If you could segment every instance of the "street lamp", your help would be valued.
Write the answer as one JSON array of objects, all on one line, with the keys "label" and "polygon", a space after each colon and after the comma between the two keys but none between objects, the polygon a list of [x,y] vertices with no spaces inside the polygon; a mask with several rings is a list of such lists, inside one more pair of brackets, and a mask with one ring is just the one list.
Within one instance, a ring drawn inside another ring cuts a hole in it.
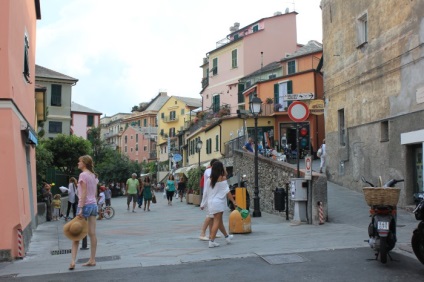
[{"label": "street lamp", "polygon": [[262,103],[261,99],[257,97],[257,94],[255,93],[249,104],[250,104],[250,110],[253,115],[255,123],[254,124],[255,143],[255,147],[254,168],[255,168],[254,175],[255,179],[254,196],[254,206],[253,217],[261,217],[260,204],[259,192],[258,185],[258,135],[257,122],[258,116],[261,111],[261,107]]},{"label": "street lamp", "polygon": [[[196,146],[198,154],[198,159],[199,175],[199,182],[202,176],[202,173],[200,165],[200,154],[203,142],[199,139],[197,142]],[[200,188],[200,195],[202,199],[203,192]]]}]

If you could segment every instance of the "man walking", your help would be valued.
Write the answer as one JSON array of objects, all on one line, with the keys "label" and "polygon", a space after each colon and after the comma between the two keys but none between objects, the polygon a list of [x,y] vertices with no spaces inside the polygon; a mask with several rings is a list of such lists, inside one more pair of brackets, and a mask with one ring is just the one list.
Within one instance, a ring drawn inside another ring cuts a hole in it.
[{"label": "man walking", "polygon": [[133,207],[132,212],[135,213],[135,209],[137,201],[137,195],[139,191],[140,187],[139,181],[138,181],[136,173],[133,173],[131,178],[128,179],[126,183],[127,204],[127,210],[129,210],[131,201],[133,202]]}]

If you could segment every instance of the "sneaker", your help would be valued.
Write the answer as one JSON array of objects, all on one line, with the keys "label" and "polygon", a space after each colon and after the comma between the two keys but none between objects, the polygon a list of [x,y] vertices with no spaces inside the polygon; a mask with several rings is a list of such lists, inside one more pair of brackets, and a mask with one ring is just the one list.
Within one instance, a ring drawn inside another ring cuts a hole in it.
[{"label": "sneaker", "polygon": [[233,235],[228,235],[225,239],[228,245],[229,244],[230,244],[233,238]]},{"label": "sneaker", "polygon": [[213,241],[209,241],[209,248],[219,247],[219,243],[217,243]]},{"label": "sneaker", "polygon": [[131,211],[134,213],[136,213],[136,211],[134,210]]},{"label": "sneaker", "polygon": [[199,239],[203,241],[209,241],[209,238],[205,236],[200,236]]},{"label": "sneaker", "polygon": [[215,238],[221,238],[222,236],[218,234],[216,234]]}]

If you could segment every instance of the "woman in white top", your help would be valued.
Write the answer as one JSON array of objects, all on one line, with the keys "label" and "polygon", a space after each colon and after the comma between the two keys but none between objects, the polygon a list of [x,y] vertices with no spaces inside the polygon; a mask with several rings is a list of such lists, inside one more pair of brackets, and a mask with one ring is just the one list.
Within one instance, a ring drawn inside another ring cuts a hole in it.
[{"label": "woman in white top", "polygon": [[237,206],[229,188],[226,177],[227,173],[221,161],[216,161],[212,166],[211,176],[207,180],[205,190],[203,196],[205,199],[204,203],[208,203],[201,207],[202,210],[206,205],[210,214],[213,214],[214,219],[212,228],[210,236],[209,248],[218,247],[219,245],[218,243],[214,242],[218,229],[223,233],[228,245],[231,241],[234,235],[228,235],[224,226],[222,217],[225,209],[227,209],[227,198],[232,201],[235,207]]},{"label": "woman in white top", "polygon": [[321,146],[322,154],[321,152],[320,161],[321,159],[320,166],[320,173],[323,173],[323,167],[325,166],[326,160],[326,148],[325,139],[323,139],[323,144]]},{"label": "woman in white top", "polygon": [[72,207],[73,217],[75,217],[78,203],[78,197],[76,196],[77,190],[77,180],[73,177],[72,176],[69,180],[68,191],[68,205],[65,220],[66,222],[69,218],[69,215],[71,207]]}]

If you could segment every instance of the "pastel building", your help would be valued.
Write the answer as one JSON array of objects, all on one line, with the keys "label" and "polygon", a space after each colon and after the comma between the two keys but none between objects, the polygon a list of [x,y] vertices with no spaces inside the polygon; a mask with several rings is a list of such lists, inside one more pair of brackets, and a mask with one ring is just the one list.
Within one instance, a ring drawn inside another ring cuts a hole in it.
[{"label": "pastel building", "polygon": [[100,117],[102,113],[84,106],[74,102],[71,102],[71,134],[87,139],[88,135],[90,129],[98,127],[100,124]]},{"label": "pastel building", "polygon": [[[41,19],[40,0],[21,0],[19,1],[0,1],[0,145],[0,154],[1,158],[0,167],[0,178],[2,182],[2,194],[0,198],[0,214],[2,215],[0,233],[0,261],[9,260],[24,256],[34,229],[37,225],[37,198],[35,148],[38,142],[35,130],[38,115],[36,111],[36,96],[43,101],[43,87],[37,87],[37,95],[35,87],[36,21]],[[18,235],[22,235],[21,247],[18,247]]]}]

